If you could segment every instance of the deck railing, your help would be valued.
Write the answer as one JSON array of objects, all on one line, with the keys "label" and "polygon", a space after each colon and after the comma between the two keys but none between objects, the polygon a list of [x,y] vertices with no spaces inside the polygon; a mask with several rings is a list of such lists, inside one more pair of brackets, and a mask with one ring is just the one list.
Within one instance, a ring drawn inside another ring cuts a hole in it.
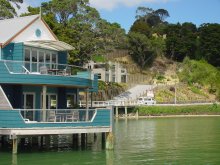
[{"label": "deck railing", "polygon": [[[79,66],[63,64],[53,63],[36,62],[18,61],[4,60],[2,61],[1,59],[0,63],[4,63],[10,74],[27,74],[46,75],[67,76],[73,76],[78,74],[87,72],[89,73],[87,68],[84,68]],[[85,75],[85,76],[89,77],[90,76],[89,74]]]},{"label": "deck railing", "polygon": [[15,109],[20,112],[20,114],[25,122],[28,123],[63,123],[82,122],[92,122],[96,115],[97,111],[96,109],[44,109]]}]

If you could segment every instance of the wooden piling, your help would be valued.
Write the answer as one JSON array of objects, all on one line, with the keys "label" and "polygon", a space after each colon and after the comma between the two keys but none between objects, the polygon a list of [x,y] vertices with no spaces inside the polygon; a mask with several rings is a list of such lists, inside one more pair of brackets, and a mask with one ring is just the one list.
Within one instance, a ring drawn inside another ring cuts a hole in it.
[{"label": "wooden piling", "polygon": [[117,105],[115,108],[116,112],[116,118],[120,117],[119,116],[119,113]]},{"label": "wooden piling", "polygon": [[12,142],[12,152],[13,154],[17,154],[18,146],[18,141],[17,137],[13,137]]},{"label": "wooden piling", "polygon": [[113,134],[114,133],[110,132],[108,134],[107,132],[106,145],[106,150],[113,150],[114,148],[114,139]]},{"label": "wooden piling", "polygon": [[101,138],[102,144],[102,148],[105,149],[106,145],[106,133],[101,133]]},{"label": "wooden piling", "polygon": [[81,148],[84,149],[86,148],[86,135],[87,134],[83,133],[81,135]]},{"label": "wooden piling", "polygon": [[125,106],[125,107],[125,118],[129,117],[128,116],[127,113],[128,115],[127,106]]},{"label": "wooden piling", "polygon": [[72,144],[74,149],[77,149],[78,148],[78,144],[79,138],[78,134],[73,134],[72,137]]}]

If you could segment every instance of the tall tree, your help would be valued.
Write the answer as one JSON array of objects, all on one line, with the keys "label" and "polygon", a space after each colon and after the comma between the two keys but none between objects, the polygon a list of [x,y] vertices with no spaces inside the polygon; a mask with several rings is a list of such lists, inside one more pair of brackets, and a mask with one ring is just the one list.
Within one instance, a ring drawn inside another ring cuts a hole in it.
[{"label": "tall tree", "polygon": [[23,3],[23,0],[0,0],[0,20],[10,18],[14,18],[12,17],[17,16],[17,13],[15,9],[12,4],[13,2],[19,10],[19,7],[20,9],[19,3]]},{"label": "tall tree", "polygon": [[197,29],[195,25],[191,23],[186,23],[182,24],[182,25],[178,23],[179,24],[172,24],[168,25],[165,31],[166,31],[166,56],[169,58],[177,61],[181,61],[187,56],[191,58],[195,58],[195,55],[197,47],[196,45],[197,43]]},{"label": "tall tree", "polygon": [[153,47],[151,40],[146,36],[139,33],[137,33],[131,32],[129,35],[129,41],[130,47],[129,45],[130,54],[134,61],[138,64],[139,64],[141,69],[143,69],[148,65],[146,64],[151,64],[151,63],[154,59],[156,56],[156,54]]},{"label": "tall tree", "polygon": [[135,21],[133,25],[131,26],[130,31],[131,32],[135,32],[143,34],[149,37],[151,36],[151,27],[150,29],[149,25],[142,21],[137,21],[139,20]]},{"label": "tall tree", "polygon": [[169,14],[167,10],[163,9],[159,9],[154,11],[153,9],[145,7],[138,7],[136,11],[136,19],[140,21],[142,21],[146,23],[150,26],[153,27],[158,25],[162,23],[164,23],[165,19],[170,16],[169,15]]},{"label": "tall tree", "polygon": [[46,9],[48,11],[46,12],[51,12],[55,14],[58,22],[66,26],[70,18],[72,18],[76,16],[79,11],[85,8],[88,4],[88,0],[61,0],[63,1],[57,0],[53,0],[48,2],[42,3],[42,7]]},{"label": "tall tree", "polygon": [[204,58],[206,60],[211,64],[215,66],[220,66],[220,24],[203,24],[199,29],[199,46],[200,58]]},{"label": "tall tree", "polygon": [[164,9],[157,9],[157,10],[153,12],[153,14],[159,17],[162,23],[163,22],[164,22],[166,18],[168,18],[170,16],[168,11]]}]

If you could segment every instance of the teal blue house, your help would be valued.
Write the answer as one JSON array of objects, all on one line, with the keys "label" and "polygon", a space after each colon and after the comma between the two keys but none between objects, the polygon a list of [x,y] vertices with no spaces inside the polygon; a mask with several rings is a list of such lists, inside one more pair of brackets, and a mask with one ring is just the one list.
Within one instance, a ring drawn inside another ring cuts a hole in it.
[{"label": "teal blue house", "polygon": [[19,135],[31,135],[54,134],[86,133],[91,132],[111,132],[112,114],[110,109],[77,109],[79,100],[79,91],[96,92],[98,87],[97,81],[97,77],[91,74],[90,70],[78,66],[68,65],[67,61],[68,57],[68,52],[75,48],[70,45],[58,40],[56,36],[45,22],[39,15],[30,16],[4,20],[0,20],[0,135],[8,135],[13,139]]}]

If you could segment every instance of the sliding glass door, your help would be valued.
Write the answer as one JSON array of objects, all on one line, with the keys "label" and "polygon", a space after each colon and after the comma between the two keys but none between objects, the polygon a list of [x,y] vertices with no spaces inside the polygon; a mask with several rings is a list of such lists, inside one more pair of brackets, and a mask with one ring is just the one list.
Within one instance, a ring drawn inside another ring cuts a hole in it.
[{"label": "sliding glass door", "polygon": [[[46,109],[57,109],[57,95],[55,94],[47,94],[46,99]],[[43,106],[43,96],[41,96],[41,109]]]},{"label": "sliding glass door", "polygon": [[22,111],[22,115],[25,119],[29,119],[30,121],[34,121],[35,119],[35,115],[33,110],[35,109],[35,93],[23,93],[23,98],[24,102],[23,103],[24,111]]}]

